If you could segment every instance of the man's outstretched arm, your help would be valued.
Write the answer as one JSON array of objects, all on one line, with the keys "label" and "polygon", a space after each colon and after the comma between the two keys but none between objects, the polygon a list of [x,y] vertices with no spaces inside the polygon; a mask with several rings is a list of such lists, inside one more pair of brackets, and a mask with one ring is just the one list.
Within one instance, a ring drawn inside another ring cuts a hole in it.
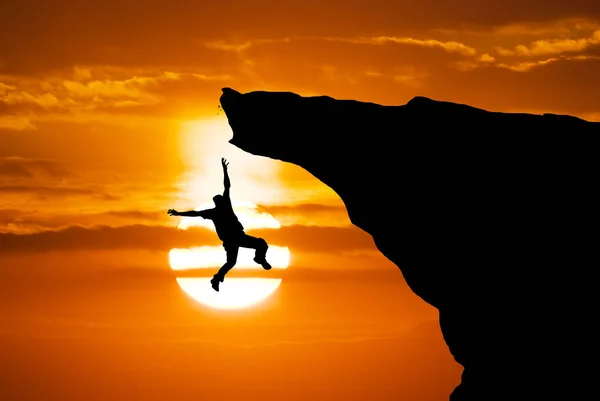
[{"label": "man's outstretched arm", "polygon": [[192,210],[180,212],[174,209],[169,209],[167,213],[171,216],[195,217],[199,217],[208,218],[210,213],[210,210],[204,210],[198,211]]},{"label": "man's outstretched arm", "polygon": [[222,158],[222,164],[224,176],[224,190],[223,195],[226,199],[230,197],[230,188],[231,184],[229,179],[227,167],[229,163],[228,163],[226,159]]}]

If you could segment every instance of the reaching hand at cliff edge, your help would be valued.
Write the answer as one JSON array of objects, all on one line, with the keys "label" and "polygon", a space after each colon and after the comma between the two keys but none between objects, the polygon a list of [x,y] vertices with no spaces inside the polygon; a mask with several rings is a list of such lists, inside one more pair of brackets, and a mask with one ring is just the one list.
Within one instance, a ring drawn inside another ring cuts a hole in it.
[{"label": "reaching hand at cliff edge", "polygon": [[224,170],[227,170],[228,164],[229,164],[225,158],[222,158],[221,161],[222,165]]}]

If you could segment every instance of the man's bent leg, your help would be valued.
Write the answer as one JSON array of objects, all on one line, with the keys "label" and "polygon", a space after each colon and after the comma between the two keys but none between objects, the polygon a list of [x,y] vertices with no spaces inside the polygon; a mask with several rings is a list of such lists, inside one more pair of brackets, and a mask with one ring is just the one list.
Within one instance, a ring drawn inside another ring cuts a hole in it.
[{"label": "man's bent leg", "polygon": [[262,265],[265,270],[271,269],[271,265],[266,261],[266,253],[268,249],[268,243],[262,238],[258,238],[246,234],[241,238],[240,245],[241,247],[255,249],[255,254],[254,261],[257,263]]},{"label": "man's bent leg", "polygon": [[237,245],[224,244],[225,249],[227,257],[226,263],[220,268],[211,281],[213,288],[217,291],[219,291],[219,282],[223,282],[226,274],[236,265],[239,248]]}]

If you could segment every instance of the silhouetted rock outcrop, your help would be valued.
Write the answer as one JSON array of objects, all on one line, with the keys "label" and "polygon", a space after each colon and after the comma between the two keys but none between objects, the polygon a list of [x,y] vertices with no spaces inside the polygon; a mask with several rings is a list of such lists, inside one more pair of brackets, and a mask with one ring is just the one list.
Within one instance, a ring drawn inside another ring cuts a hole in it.
[{"label": "silhouetted rock outcrop", "polygon": [[584,290],[587,279],[599,265],[595,232],[598,226],[597,172],[600,125],[569,116],[495,113],[463,105],[417,97],[405,105],[391,106],[325,97],[306,97],[284,92],[253,92],[242,94],[226,87],[220,100],[233,131],[231,143],[247,152],[300,165],[334,190],[343,200],[353,223],[372,235],[379,250],[399,267],[412,291],[439,310],[441,330],[454,358],[464,367],[462,380],[450,397],[452,401],[539,399],[544,395],[577,390],[571,379],[588,369],[579,363],[587,345],[580,322],[593,319],[582,310],[594,293]]}]

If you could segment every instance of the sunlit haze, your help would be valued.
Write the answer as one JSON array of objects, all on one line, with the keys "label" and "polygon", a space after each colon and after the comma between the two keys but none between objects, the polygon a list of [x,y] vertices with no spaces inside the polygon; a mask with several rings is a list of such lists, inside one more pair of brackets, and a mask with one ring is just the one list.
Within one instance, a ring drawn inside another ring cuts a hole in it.
[{"label": "sunlit haze", "polygon": [[205,118],[181,123],[181,152],[185,163],[189,169],[186,173],[181,184],[186,198],[194,200],[198,204],[211,202],[213,195],[223,192],[223,175],[220,166],[221,157],[233,161],[229,168],[230,174],[234,181],[231,189],[232,197],[243,199],[247,202],[255,204],[279,204],[285,201],[280,182],[281,164],[269,159],[255,156],[244,152],[228,143],[232,136],[232,132],[225,116],[221,112],[221,116]]},{"label": "sunlit haze", "polygon": [[[458,0],[398,1],[248,1],[208,2],[183,0],[159,1],[7,0],[0,2],[0,306],[0,401],[266,401],[299,400],[446,401],[463,374],[441,336],[438,311],[413,293],[399,269],[379,252],[371,236],[351,224],[345,205],[333,190],[296,165],[246,153],[229,143],[233,131],[219,106],[220,89],[285,91],[401,106],[417,95],[498,111],[567,114],[600,122],[600,2],[547,0],[479,2]],[[169,208],[181,211],[213,207],[212,196],[223,193],[222,157],[228,159],[232,200],[247,234],[266,239],[273,269],[267,271],[253,261],[253,250],[241,248],[238,262],[216,293],[208,281],[225,261],[225,252],[209,219],[168,216]]]}]

